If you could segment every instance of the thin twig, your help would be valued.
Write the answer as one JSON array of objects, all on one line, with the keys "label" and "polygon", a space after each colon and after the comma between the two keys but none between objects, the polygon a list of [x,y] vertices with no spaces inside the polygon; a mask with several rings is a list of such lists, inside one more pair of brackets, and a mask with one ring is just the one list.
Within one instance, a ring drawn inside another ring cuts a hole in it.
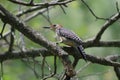
[{"label": "thin twig", "polygon": [[30,0],[30,2],[21,1],[11,0],[7,0],[13,3],[25,6],[40,6],[42,4],[40,3],[33,3],[34,0]]},{"label": "thin twig", "polygon": [[42,60],[41,69],[42,75],[41,75],[43,79],[44,75],[44,71],[45,61],[45,57],[43,57]]},{"label": "thin twig", "polygon": [[34,11],[38,10],[49,7],[57,5],[64,5],[74,1],[76,0],[66,0],[62,2],[57,2],[45,3],[40,3],[43,5],[40,6],[32,7],[29,9],[21,11],[15,16],[20,17],[25,14],[30,13]]},{"label": "thin twig", "polygon": [[3,36],[0,38],[0,40],[3,39],[4,39],[7,44],[9,45],[9,40],[8,42],[7,38],[11,33],[11,31],[9,31],[7,32],[1,35]]},{"label": "thin twig", "polygon": [[33,67],[34,73],[37,79],[38,77],[39,79],[39,76],[36,71],[36,62],[34,56],[33,58]]},{"label": "thin twig", "polygon": [[119,9],[118,2],[116,2],[116,7],[118,14],[120,12]]},{"label": "thin twig", "polygon": [[4,80],[4,76],[3,78],[4,74],[4,73],[3,69],[4,71],[3,66],[3,61],[1,61],[1,71],[0,80]]},{"label": "thin twig", "polygon": [[93,76],[97,76],[102,75],[110,71],[108,70],[106,71],[100,72],[89,74],[79,77],[81,79],[87,77]]},{"label": "thin twig", "polygon": [[29,4],[31,5],[34,4],[34,0],[30,0]]},{"label": "thin twig", "polygon": [[[26,49],[24,38],[24,35],[23,34],[19,32],[19,38],[20,36],[18,43],[18,45],[21,51],[22,49],[23,53]],[[18,10],[19,12],[22,11],[22,6],[20,4]],[[21,19],[20,17],[19,19]],[[21,1],[22,0],[20,0],[20,1]]]},{"label": "thin twig", "polygon": [[66,14],[67,14],[64,9],[62,5],[60,5],[60,7],[65,15]]},{"label": "thin twig", "polygon": [[6,24],[5,22],[3,25],[3,27],[1,31],[0,36],[3,37],[3,34]]},{"label": "thin twig", "polygon": [[41,14],[50,24],[51,26],[52,22],[51,23],[50,19],[48,19],[45,15]]},{"label": "thin twig", "polygon": [[103,18],[96,16],[94,12],[92,10],[84,0],[81,0],[91,13],[96,19],[106,20],[110,20],[107,18]]},{"label": "thin twig", "polygon": [[[36,77],[40,77],[42,76],[38,75],[34,68],[33,69],[31,65],[30,67],[30,62],[28,61],[22,60],[23,63],[29,68],[33,71]],[[28,59],[27,58],[27,60],[28,60]]]},{"label": "thin twig", "polygon": [[54,76],[56,73],[57,68],[56,61],[56,56],[54,56],[54,72],[51,74],[43,78],[43,80],[45,80],[49,78]]},{"label": "thin twig", "polygon": [[90,62],[87,63],[82,67],[78,70],[77,70],[76,74],[77,74],[84,70],[85,68],[86,70],[86,66],[87,67],[92,63]]},{"label": "thin twig", "polygon": [[[48,21],[51,26],[52,24],[52,23],[50,19],[49,10],[48,6],[47,8],[47,17],[44,19],[48,19],[46,20]],[[45,16],[44,15],[44,17],[45,17]]]},{"label": "thin twig", "polygon": [[10,43],[9,47],[8,52],[12,52],[14,44],[13,46],[14,43],[15,35],[15,33],[14,35],[15,31],[14,27],[12,27],[11,30]]},{"label": "thin twig", "polygon": [[[114,70],[116,75],[118,79],[119,80],[120,80],[120,67],[114,67]],[[120,62],[120,59],[112,59],[112,61]]]},{"label": "thin twig", "polygon": [[[36,12],[24,19],[24,22],[27,22],[32,19],[36,17],[41,14],[42,14],[47,11],[47,9],[44,9],[40,10]],[[48,8],[51,9],[53,7]]]}]

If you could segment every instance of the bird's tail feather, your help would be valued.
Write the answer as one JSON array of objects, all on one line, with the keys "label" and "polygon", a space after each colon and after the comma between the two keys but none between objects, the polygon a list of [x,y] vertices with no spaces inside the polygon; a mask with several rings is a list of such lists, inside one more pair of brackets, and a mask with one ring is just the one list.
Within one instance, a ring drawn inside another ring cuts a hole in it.
[{"label": "bird's tail feather", "polygon": [[81,55],[86,62],[87,60],[86,55],[83,47],[81,46],[83,45],[81,45],[77,47]]}]

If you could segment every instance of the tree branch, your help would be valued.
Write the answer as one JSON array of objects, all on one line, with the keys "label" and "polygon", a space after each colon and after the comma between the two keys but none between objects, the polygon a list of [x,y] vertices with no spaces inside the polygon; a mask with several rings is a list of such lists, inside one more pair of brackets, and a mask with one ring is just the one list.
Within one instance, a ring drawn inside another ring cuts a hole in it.
[{"label": "tree branch", "polygon": [[96,42],[100,40],[102,35],[108,27],[118,20],[120,17],[120,13],[116,13],[116,14],[107,21],[106,21],[96,36],[94,40],[94,42]]},{"label": "tree branch", "polygon": [[94,40],[90,40],[83,42],[83,46],[86,48],[91,47],[120,47],[120,41],[100,41],[95,43]]},{"label": "tree branch", "polygon": [[45,8],[46,8],[57,5],[65,5],[73,1],[76,1],[74,0],[66,0],[62,2],[55,2],[47,3],[43,3],[39,6],[33,7],[29,9],[22,11],[21,11],[15,16],[20,17],[25,14],[38,10]]},{"label": "tree branch", "polygon": [[[27,50],[23,52],[24,51],[14,51],[9,53],[9,52],[4,53],[0,53],[0,61],[3,61],[13,59],[19,59],[29,57],[38,57],[42,55],[43,57],[52,56],[53,56],[53,53],[50,53],[52,52],[44,48],[39,48],[41,49],[37,49]],[[103,65],[108,66],[120,67],[120,63],[116,62],[113,61],[116,60],[120,58],[120,55],[110,55],[104,58],[101,58],[97,56],[89,55],[91,54],[86,54],[87,60],[93,63],[99,64]],[[78,54],[75,54],[75,49],[72,47],[63,47],[63,49],[71,55],[74,56],[78,56]],[[83,57],[79,56],[80,57],[76,57],[80,59]],[[10,54],[12,55],[9,55]]]},{"label": "tree branch", "polygon": [[95,14],[92,10],[84,0],[80,0],[83,2],[81,3],[85,3],[84,4],[88,9],[91,13],[96,19],[107,20],[109,19],[105,18],[101,18],[95,15]]},{"label": "tree branch", "polygon": [[13,0],[9,0],[9,1],[14,3],[17,4],[25,6],[41,6],[45,7],[59,5],[64,5],[73,1],[76,1],[74,0],[65,0],[58,2],[60,1],[53,1],[55,2],[52,1],[48,3],[33,3],[31,4],[27,2],[19,1]]},{"label": "tree branch", "polygon": [[[24,19],[24,22],[26,22],[36,17],[41,14],[42,14],[47,11],[47,9],[44,9],[40,10],[27,17],[28,18]],[[51,6],[50,9],[52,8]]]},{"label": "tree branch", "polygon": [[100,30],[96,36],[94,40],[94,43],[99,42],[102,36],[102,35],[108,27],[118,20],[120,17],[119,8],[118,7],[118,3],[116,3],[116,6],[118,13],[117,13],[110,18],[106,19],[105,18],[101,18],[95,15],[95,14],[92,10],[84,0],[80,0],[83,2],[81,3],[85,3],[84,4],[89,10],[93,16],[97,19],[107,20]]}]

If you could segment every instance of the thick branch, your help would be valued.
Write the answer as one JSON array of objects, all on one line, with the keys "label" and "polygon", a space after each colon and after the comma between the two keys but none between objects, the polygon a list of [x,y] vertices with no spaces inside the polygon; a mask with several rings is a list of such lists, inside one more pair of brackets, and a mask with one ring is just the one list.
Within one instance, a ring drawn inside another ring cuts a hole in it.
[{"label": "thick branch", "polygon": [[[45,57],[49,56],[53,56],[53,54],[49,51],[46,49],[42,48],[40,49],[28,50],[23,52],[21,51],[14,51],[10,53],[10,54],[9,56],[8,52],[4,53],[1,53],[0,56],[0,61],[3,61],[11,59],[19,59],[29,57],[36,57],[41,56],[41,55]],[[116,62],[113,61],[117,59],[120,58],[120,56],[118,55],[110,55],[104,58],[102,58],[95,56],[91,56],[93,55],[86,54],[87,60],[93,63],[95,63],[108,66],[120,67],[120,63]],[[82,58],[79,54],[79,58],[77,53],[76,55],[75,53],[75,49],[74,49],[71,47],[64,47],[63,49],[69,53],[71,53],[69,54],[80,59]]]},{"label": "thick branch", "polygon": [[100,41],[95,43],[94,40],[88,40],[90,41],[83,42],[83,44],[85,48],[92,47],[120,47],[120,41]]},{"label": "thick branch", "polygon": [[49,56],[54,55],[52,53],[48,53],[48,50],[47,50],[43,48],[42,49],[38,49],[25,51],[24,52],[22,51],[16,51],[3,53],[0,54],[0,61],[3,61],[13,59],[19,59],[29,57],[35,57],[40,56],[40,54],[43,56]]},{"label": "thick branch", "polygon": [[0,8],[1,12],[5,15],[0,14],[0,16],[1,20],[5,23],[7,23],[11,25],[11,27],[13,27],[22,33],[28,38],[34,42],[42,46],[47,48],[49,50],[55,54],[53,55],[58,55],[62,61],[63,64],[65,69],[66,69],[66,74],[70,76],[74,76],[75,74],[75,72],[71,63],[71,62],[68,57],[68,54],[64,51],[58,46],[55,44],[51,42],[50,42],[44,38],[41,34],[31,29],[23,23],[17,18],[15,17],[9,12],[1,5],[0,4]]}]

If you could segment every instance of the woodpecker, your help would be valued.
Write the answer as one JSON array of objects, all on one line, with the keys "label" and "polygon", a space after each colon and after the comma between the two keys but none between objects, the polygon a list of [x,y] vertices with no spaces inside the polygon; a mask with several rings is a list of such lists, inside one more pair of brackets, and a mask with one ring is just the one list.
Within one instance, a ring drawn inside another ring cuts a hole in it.
[{"label": "woodpecker", "polygon": [[85,61],[87,61],[84,49],[82,45],[82,40],[73,32],[69,30],[62,27],[63,26],[58,24],[54,24],[49,27],[42,27],[45,28],[50,29],[56,33],[56,38],[58,42],[59,40],[59,43],[63,43],[69,46],[74,47],[77,49]]}]

